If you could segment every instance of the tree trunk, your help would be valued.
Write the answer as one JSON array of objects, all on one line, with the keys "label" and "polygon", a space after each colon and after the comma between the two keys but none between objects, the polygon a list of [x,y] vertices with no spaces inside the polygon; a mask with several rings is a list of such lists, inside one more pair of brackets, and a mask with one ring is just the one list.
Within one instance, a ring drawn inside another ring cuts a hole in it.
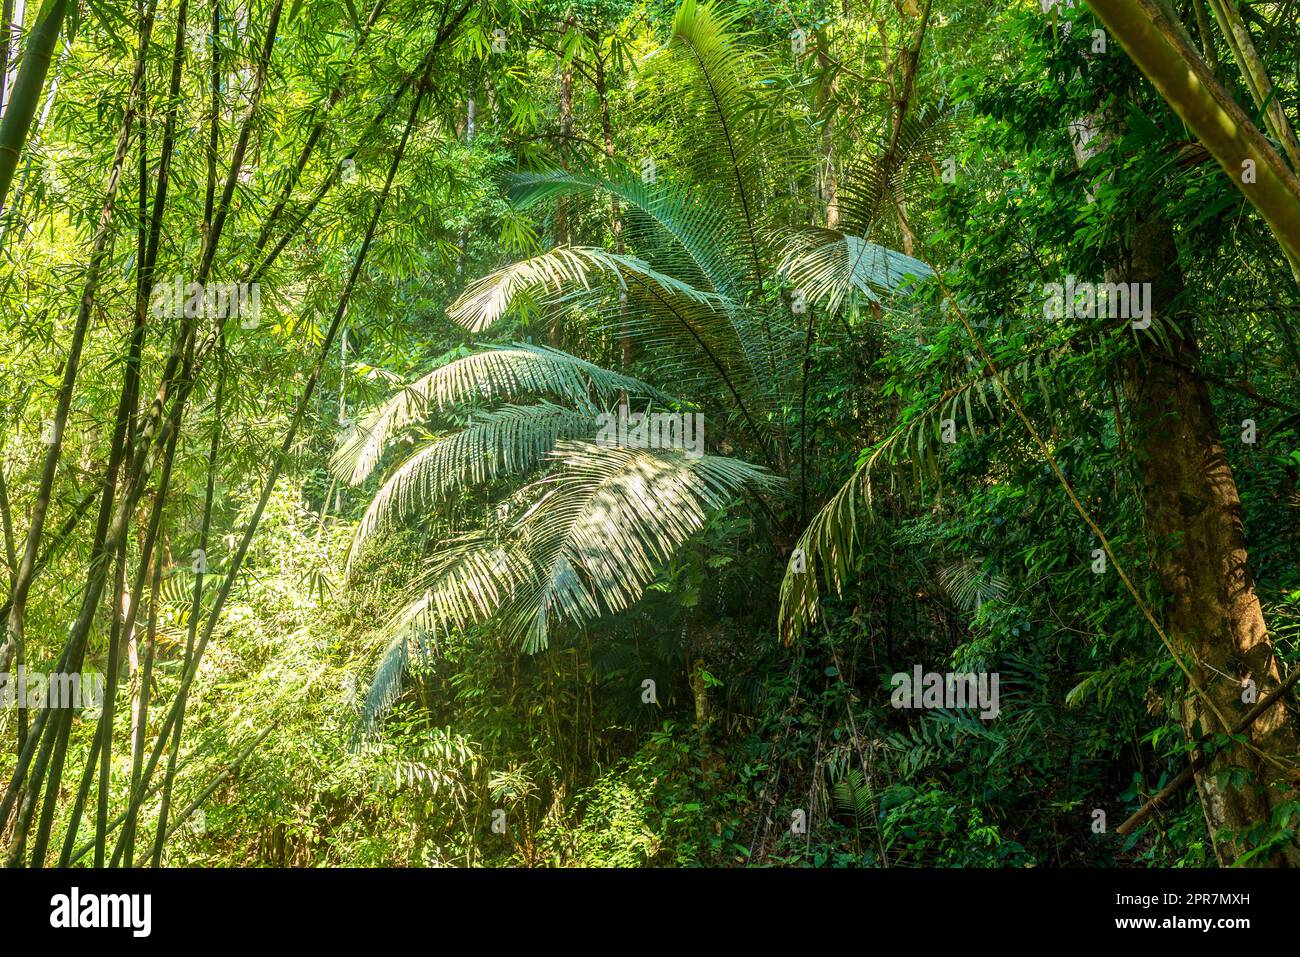
[{"label": "tree trunk", "polygon": [[816,36],[818,67],[822,72],[821,81],[818,85],[817,106],[818,118],[822,124],[821,135],[821,145],[819,195],[823,210],[825,227],[829,229],[837,229],[839,224],[839,183],[834,145],[835,113],[838,100],[838,84],[836,76],[832,72],[832,64],[827,50],[828,42],[824,29],[818,29]]},{"label": "tree trunk", "polygon": [[[1132,421],[1133,444],[1142,476],[1142,499],[1148,531],[1153,540],[1169,631],[1177,652],[1187,658],[1199,683],[1230,723],[1239,719],[1251,706],[1243,701],[1243,680],[1253,680],[1259,699],[1276,687],[1281,677],[1248,564],[1241,503],[1206,383],[1190,370],[1199,368],[1199,354],[1191,316],[1163,315],[1169,327],[1170,352],[1143,335],[1140,352],[1126,362],[1121,372]],[[1274,808],[1297,797],[1290,775],[1240,744],[1218,752],[1196,781],[1219,864],[1229,865],[1251,847],[1243,832],[1270,820]],[[1150,282],[1153,313],[1159,318],[1183,286],[1171,227],[1162,218],[1139,219],[1133,228],[1131,260],[1116,272],[1128,282]],[[1298,739],[1281,702],[1255,721],[1249,732],[1253,746],[1284,759],[1295,758]],[[1188,693],[1181,715],[1189,736],[1227,731],[1199,696]],[[1300,866],[1300,846],[1276,853],[1270,863]]]},{"label": "tree trunk", "polygon": [[[604,59],[598,50],[595,59],[595,88],[598,99],[604,152],[611,169],[615,164],[616,153],[610,109]],[[621,369],[626,373],[631,363],[631,338],[628,327],[626,290],[620,290],[620,313],[619,328]],[[621,255],[625,252],[622,214],[617,196],[611,193],[611,226],[616,254]],[[598,37],[592,36],[593,45],[599,42]],[[626,404],[627,398],[625,392],[622,400]]]},{"label": "tree trunk", "polygon": [[697,730],[703,729],[707,726],[709,715],[708,687],[704,677],[706,665],[703,659],[697,657],[692,661],[690,681],[694,702],[694,725]]}]

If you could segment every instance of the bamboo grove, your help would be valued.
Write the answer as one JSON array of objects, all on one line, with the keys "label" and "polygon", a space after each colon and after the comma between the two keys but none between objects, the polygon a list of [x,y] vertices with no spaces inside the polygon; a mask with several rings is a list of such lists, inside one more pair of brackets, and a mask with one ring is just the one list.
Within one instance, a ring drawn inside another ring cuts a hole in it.
[{"label": "bamboo grove", "polygon": [[[1286,0],[428,0],[5,0],[0,26],[0,516],[3,533],[0,843],[7,866],[346,865],[557,866],[1292,866],[1300,863],[1296,681],[1300,673],[1300,357],[1296,319],[1300,293],[1300,32]],[[70,675],[93,701],[54,702]]]}]

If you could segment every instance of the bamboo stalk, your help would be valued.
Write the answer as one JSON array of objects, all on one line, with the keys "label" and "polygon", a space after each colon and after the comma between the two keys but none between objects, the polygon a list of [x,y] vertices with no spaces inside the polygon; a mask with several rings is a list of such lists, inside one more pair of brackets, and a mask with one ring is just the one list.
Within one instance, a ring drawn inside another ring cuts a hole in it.
[{"label": "bamboo stalk", "polygon": [[[213,431],[209,451],[203,516],[201,522],[199,545],[201,554],[206,554],[214,499],[222,421],[224,390],[224,369],[219,369],[218,374]],[[168,753],[168,762],[164,777],[158,823],[152,853],[152,862],[155,867],[160,865],[164,841],[167,833],[167,822],[179,751],[183,733],[184,707],[177,712]],[[187,625],[186,647],[182,667],[182,674],[187,673],[194,660],[198,623],[200,619],[204,569],[200,568],[196,575],[192,596],[190,616]],[[133,779],[132,794],[139,790],[139,779]]]},{"label": "bamboo stalk", "polygon": [[[265,481],[258,501],[225,575],[197,645],[191,666],[182,676],[181,685],[160,731],[158,742],[142,777],[141,786],[133,794],[128,812],[128,823],[137,817],[144,791],[157,766],[161,748],[184,706],[204,651],[220,617],[220,613],[239,573],[243,561],[291,448],[312,397],[372,243],[375,230],[387,200],[428,87],[428,83],[422,81],[400,142],[394,154],[383,189],[378,199],[332,320],[277,456]],[[123,847],[120,840],[112,856],[115,865]]]},{"label": "bamboo stalk", "polygon": [[1251,92],[1256,108],[1261,111],[1266,124],[1275,139],[1280,142],[1293,170],[1300,169],[1300,144],[1281,104],[1273,94],[1274,90],[1266,68],[1259,56],[1234,0],[1208,0]]},{"label": "bamboo stalk", "polygon": [[[26,599],[31,583],[61,447],[62,434],[69,412],[82,348],[104,261],[115,201],[129,143],[144,69],[148,37],[152,29],[156,0],[151,0],[146,21],[142,26],[142,40],[103,204],[101,210],[89,265],[82,289],[81,303],[58,397],[58,405],[22,558],[9,611],[9,635],[5,648],[0,650],[0,671],[7,669],[9,651],[21,640]],[[6,824],[15,804],[31,759],[31,746],[40,735],[35,728],[51,729],[43,743],[34,780],[38,787],[56,734],[49,724],[50,709],[44,709],[34,723],[32,741],[23,750],[11,784],[0,806],[0,829]],[[20,822],[13,844],[22,845],[35,799],[30,790],[20,809]],[[61,659],[67,671],[67,664],[81,662],[71,636]],[[104,564],[102,553],[92,559],[92,569],[101,568]],[[94,609],[90,607],[88,615],[83,604],[87,628]]]},{"label": "bamboo stalk", "polygon": [[[1286,253],[1300,259],[1300,184],[1279,155],[1222,86],[1188,42],[1181,28],[1155,0],[1088,0],[1107,29],[1117,37],[1137,65],[1228,174],[1233,183],[1268,222]],[[1255,182],[1242,182],[1247,160],[1254,163]]]},{"label": "bamboo stalk", "polygon": [[[145,67],[144,51],[152,28],[155,0],[151,0],[148,16],[142,30],[143,38],[128,99],[128,106],[121,129],[95,236],[68,355],[63,364],[63,378],[48,439],[48,445],[36,498],[32,507],[28,533],[11,597],[6,645],[0,651],[0,672],[7,669],[13,647],[23,640],[23,626],[26,604],[52,492],[54,478],[61,452],[63,435],[69,413],[81,355],[106,253],[114,206],[122,173]],[[7,115],[0,129],[0,200],[7,185],[4,179],[4,128],[9,124]],[[11,113],[21,109],[16,94],[10,108]]]},{"label": "bamboo stalk", "polygon": [[[0,124],[0,210],[4,209],[15,170],[37,109],[54,50],[68,10],[68,0],[45,0],[38,12],[24,51],[8,107]],[[4,39],[8,39],[7,29]]]}]

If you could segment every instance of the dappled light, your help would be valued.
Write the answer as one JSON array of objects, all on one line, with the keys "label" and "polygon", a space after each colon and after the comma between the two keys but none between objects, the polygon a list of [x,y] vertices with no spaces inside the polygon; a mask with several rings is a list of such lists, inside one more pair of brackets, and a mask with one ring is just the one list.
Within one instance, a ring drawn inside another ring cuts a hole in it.
[{"label": "dappled light", "polygon": [[[905,883],[844,887],[893,914],[894,900],[992,913],[981,892],[1073,921],[1133,917],[1171,872],[1228,874],[1300,866],[1300,520],[1300,25],[1286,0],[129,0],[6,0],[0,12],[0,800],[0,852],[8,867],[85,869],[198,875],[246,868],[425,868],[383,903],[320,896],[310,906],[244,887],[219,905],[178,878],[168,893],[239,915],[275,901],[313,925],[433,904],[468,926],[457,897],[425,882],[440,868],[973,868],[1002,871],[965,897]],[[42,926],[143,931],[143,902],[72,872],[40,884]],[[1152,871],[1118,894],[1024,885],[998,884],[1029,868]],[[524,892],[470,888],[521,928]],[[784,887],[765,892],[784,909],[850,910]],[[158,924],[186,916],[158,890]]]}]

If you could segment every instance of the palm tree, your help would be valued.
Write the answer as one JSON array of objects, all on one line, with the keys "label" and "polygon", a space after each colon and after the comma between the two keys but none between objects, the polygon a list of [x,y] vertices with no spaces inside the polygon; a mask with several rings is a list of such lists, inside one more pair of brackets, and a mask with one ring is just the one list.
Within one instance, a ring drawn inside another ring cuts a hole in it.
[{"label": "palm tree", "polygon": [[[426,441],[387,476],[356,529],[348,562],[386,524],[437,508],[457,491],[508,477],[533,476],[532,480],[499,499],[476,527],[442,544],[419,581],[416,597],[384,626],[390,641],[366,699],[365,720],[370,723],[393,701],[413,649],[426,654],[432,636],[451,628],[466,629],[490,619],[529,653],[546,647],[553,620],[579,624],[623,610],[638,600],[679,545],[704,526],[708,512],[724,507],[743,487],[767,488],[774,479],[766,470],[733,458],[693,454],[686,448],[636,448],[596,441],[601,421],[621,395],[646,400],[645,415],[675,416],[684,403],[635,378],[601,368],[555,349],[519,343],[478,352],[443,365],[398,393],[358,425],[335,457],[336,474],[356,484],[370,476],[384,447],[410,425],[432,418],[456,419],[461,409],[470,408],[468,425]],[[514,401],[538,394],[549,396],[527,404]]]},{"label": "palm tree", "polygon": [[[815,309],[835,310],[850,296],[878,297],[930,272],[920,261],[841,230],[812,230],[787,221],[791,182],[810,174],[810,161],[776,125],[765,102],[775,70],[744,44],[733,19],[710,4],[686,0],[678,9],[669,39],[646,63],[642,98],[681,139],[667,157],[518,174],[510,198],[521,209],[555,197],[602,194],[617,198],[628,223],[622,238],[641,255],[562,245],[472,281],[447,312],[471,333],[486,333],[510,313],[538,311],[612,331],[655,359],[655,368],[682,398],[555,349],[518,343],[486,349],[441,366],[399,393],[360,423],[335,455],[335,474],[355,485],[370,476],[387,444],[405,427],[469,407],[469,425],[427,442],[389,474],[358,526],[348,564],[363,542],[386,524],[435,506],[471,483],[541,473],[501,502],[503,521],[489,522],[439,548],[421,594],[386,626],[390,641],[363,712],[369,722],[395,697],[409,655],[433,631],[494,620],[530,652],[543,648],[552,619],[581,623],[630,607],[654,579],[657,569],[703,522],[707,511],[724,507],[740,491],[770,492],[791,469],[790,437],[803,381]],[[743,448],[762,465],[710,454],[694,458],[678,450],[615,447],[591,441],[599,415],[612,415],[616,401],[636,402],[645,415],[704,412],[711,446]],[[526,395],[545,395],[548,401],[480,409],[481,400],[512,402]],[[791,282],[806,283],[785,300]]]}]

